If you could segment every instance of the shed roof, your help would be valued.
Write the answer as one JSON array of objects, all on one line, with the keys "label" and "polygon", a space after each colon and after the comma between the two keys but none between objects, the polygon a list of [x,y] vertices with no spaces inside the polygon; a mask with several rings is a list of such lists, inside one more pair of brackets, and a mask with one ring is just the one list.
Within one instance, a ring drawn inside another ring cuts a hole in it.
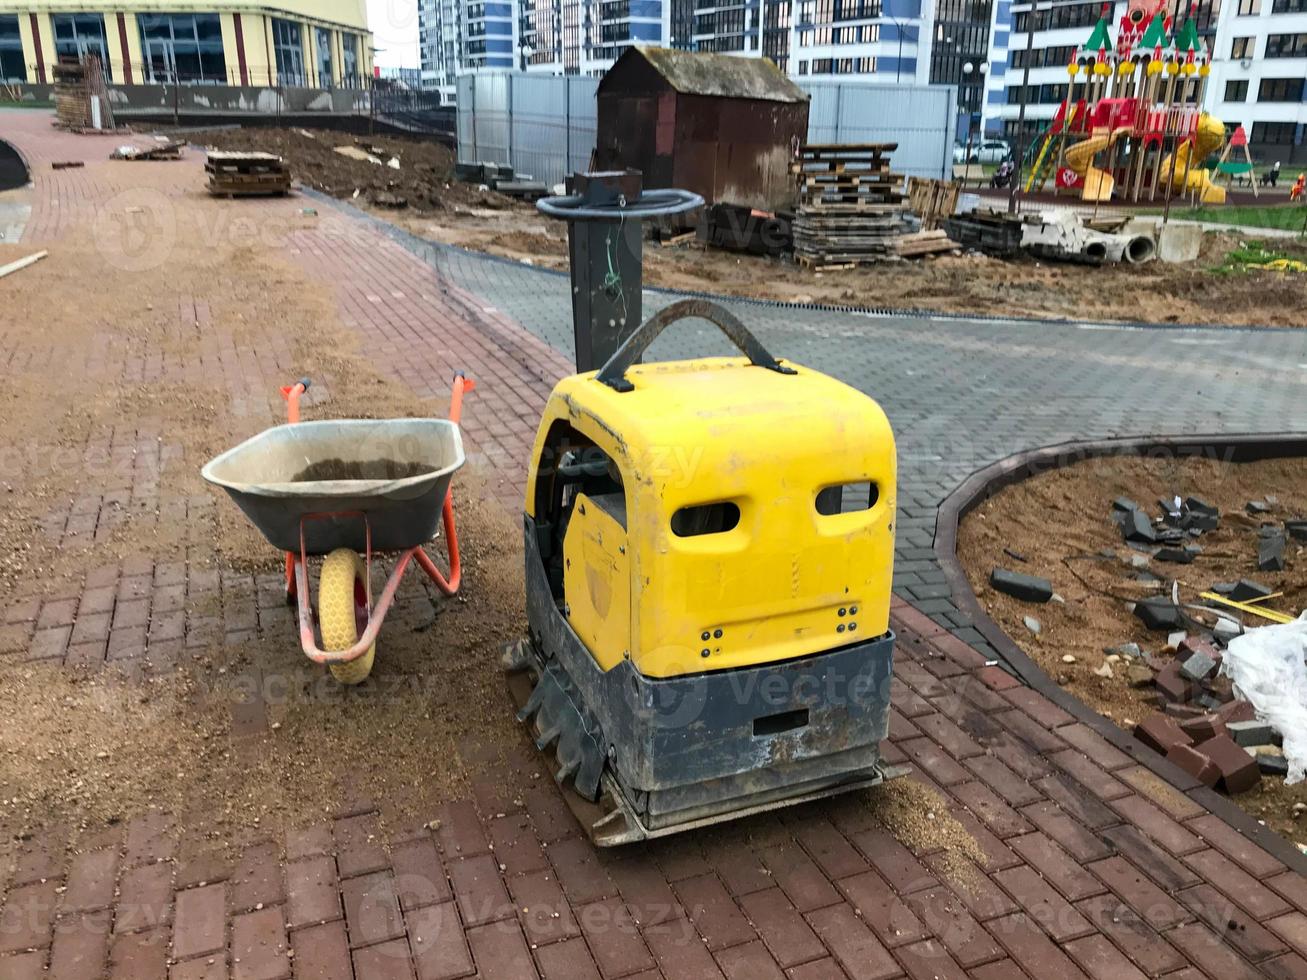
[{"label": "shed roof", "polygon": [[[618,60],[641,57],[678,93],[792,103],[807,101],[809,97],[770,60],[765,58],[741,57],[718,53],[685,51],[654,46],[634,45]],[[606,77],[600,84],[601,89],[605,87]]]}]

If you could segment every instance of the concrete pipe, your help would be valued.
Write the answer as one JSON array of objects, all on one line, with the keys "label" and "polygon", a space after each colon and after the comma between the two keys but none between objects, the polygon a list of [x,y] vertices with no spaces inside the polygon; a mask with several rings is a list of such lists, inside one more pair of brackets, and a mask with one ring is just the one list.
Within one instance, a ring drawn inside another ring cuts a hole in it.
[{"label": "concrete pipe", "polygon": [[1150,261],[1156,257],[1157,250],[1155,241],[1152,237],[1141,235],[1130,239],[1124,251],[1124,260],[1130,264],[1140,264]]},{"label": "concrete pipe", "polygon": [[1086,243],[1082,251],[1084,255],[1099,262],[1107,261],[1109,258],[1109,251],[1107,246],[1107,242],[1101,239],[1094,239]]}]

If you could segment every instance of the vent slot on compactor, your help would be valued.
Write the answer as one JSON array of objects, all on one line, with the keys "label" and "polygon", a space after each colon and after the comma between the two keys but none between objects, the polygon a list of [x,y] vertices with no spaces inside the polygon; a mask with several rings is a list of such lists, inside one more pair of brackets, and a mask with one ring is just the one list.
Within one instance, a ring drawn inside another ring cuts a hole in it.
[{"label": "vent slot on compactor", "polygon": [[803,708],[755,718],[753,722],[753,737],[771,736],[803,728],[809,724],[809,712],[808,708]]}]

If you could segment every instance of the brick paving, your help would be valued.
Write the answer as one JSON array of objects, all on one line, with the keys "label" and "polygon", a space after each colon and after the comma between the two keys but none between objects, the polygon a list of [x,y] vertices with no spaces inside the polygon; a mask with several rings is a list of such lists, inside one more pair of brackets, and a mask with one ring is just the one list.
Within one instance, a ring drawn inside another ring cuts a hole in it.
[{"label": "brick paving", "polygon": [[[1058,439],[1136,430],[1223,430],[1302,426],[1298,338],[1293,333],[1111,330],[865,318],[736,304],[776,350],[876,392],[899,430],[903,487],[899,580],[892,618],[899,637],[888,760],[908,763],[980,845],[979,863],[961,869],[932,847],[909,848],[884,830],[859,800],[829,801],[611,853],[594,851],[532,758],[483,769],[471,798],[444,805],[435,826],[393,826],[366,800],[321,824],[255,843],[231,863],[190,847],[186,831],[158,812],[135,816],[73,849],[57,830],[20,842],[9,867],[0,866],[0,976],[212,980],[232,978],[683,977],[1014,978],[1307,976],[1307,880],[1203,806],[1187,784],[1168,785],[1128,752],[991,663],[992,652],[973,645],[933,585],[933,507],[976,462]],[[416,256],[412,243],[342,209],[324,207],[320,223],[293,233],[286,249],[307,273],[334,288],[342,318],[378,355],[380,368],[421,394],[442,394],[456,368],[486,382],[467,410],[467,437],[498,498],[513,512],[536,417],[552,380],[568,369],[566,294],[552,277],[444,249]],[[196,574],[186,562],[162,559],[94,570],[76,593],[6,605],[3,638],[17,658],[140,658],[233,632],[283,643],[291,628],[272,579]],[[51,173],[49,159],[101,159],[110,142],[55,134],[43,113],[0,112],[0,128],[35,164],[34,210],[25,240],[53,243],[126,178],[97,167]],[[273,382],[253,357],[223,375],[252,413],[271,411],[258,389]],[[71,501],[57,533],[96,533],[106,500]],[[129,468],[110,494],[150,497],[149,467]],[[128,458],[139,439],[101,435],[105,451]],[[1239,376],[1255,368],[1271,377],[1250,394]],[[176,165],[179,183],[201,181],[195,160]],[[213,507],[205,494],[159,506]],[[673,354],[705,340],[690,327]],[[1154,367],[1181,357],[1174,380]],[[177,299],[197,319],[203,300]],[[195,611],[216,594],[218,613]]]}]

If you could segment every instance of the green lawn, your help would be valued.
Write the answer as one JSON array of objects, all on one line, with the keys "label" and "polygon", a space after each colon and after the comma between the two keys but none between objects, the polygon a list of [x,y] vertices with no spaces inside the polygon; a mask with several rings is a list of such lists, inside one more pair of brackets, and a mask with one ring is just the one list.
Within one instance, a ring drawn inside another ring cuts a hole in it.
[{"label": "green lawn", "polygon": [[1190,220],[1251,228],[1269,228],[1301,232],[1307,224],[1307,206],[1254,206],[1214,205],[1202,208],[1171,209],[1170,216],[1176,219]]}]

